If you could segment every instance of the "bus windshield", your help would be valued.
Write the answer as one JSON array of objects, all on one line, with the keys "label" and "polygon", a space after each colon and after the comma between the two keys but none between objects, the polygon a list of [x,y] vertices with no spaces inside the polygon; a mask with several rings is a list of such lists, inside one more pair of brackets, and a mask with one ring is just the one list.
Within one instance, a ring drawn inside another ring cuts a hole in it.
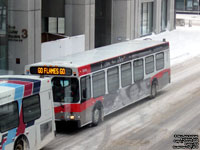
[{"label": "bus windshield", "polygon": [[73,103],[75,103],[79,102],[79,83],[77,78],[58,77],[54,77],[52,80],[52,86],[53,92],[54,102]]}]

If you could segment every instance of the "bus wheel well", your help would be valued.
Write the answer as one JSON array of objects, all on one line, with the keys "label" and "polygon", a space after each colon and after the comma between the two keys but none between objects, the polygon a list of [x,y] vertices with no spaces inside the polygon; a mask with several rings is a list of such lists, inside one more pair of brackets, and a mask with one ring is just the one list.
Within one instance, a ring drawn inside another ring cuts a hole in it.
[{"label": "bus wheel well", "polygon": [[158,79],[156,78],[155,77],[152,81],[152,85],[155,84],[158,86]]},{"label": "bus wheel well", "polygon": [[22,149],[23,150],[29,150],[30,149],[29,144],[29,142],[26,136],[25,135],[21,135],[15,140],[14,149],[15,150],[20,150],[21,147]]},{"label": "bus wheel well", "polygon": [[97,101],[94,107],[98,107],[103,108],[103,105],[101,101]]}]

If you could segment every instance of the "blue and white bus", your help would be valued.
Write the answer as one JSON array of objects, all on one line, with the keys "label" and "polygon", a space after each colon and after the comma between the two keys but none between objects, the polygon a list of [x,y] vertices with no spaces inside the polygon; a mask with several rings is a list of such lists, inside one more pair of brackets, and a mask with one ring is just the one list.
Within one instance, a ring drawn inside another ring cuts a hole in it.
[{"label": "blue and white bus", "polygon": [[28,76],[19,76],[0,76],[0,150],[35,150],[40,149],[55,138],[55,121],[53,105],[53,97],[52,93],[51,82],[49,78],[43,78]]}]

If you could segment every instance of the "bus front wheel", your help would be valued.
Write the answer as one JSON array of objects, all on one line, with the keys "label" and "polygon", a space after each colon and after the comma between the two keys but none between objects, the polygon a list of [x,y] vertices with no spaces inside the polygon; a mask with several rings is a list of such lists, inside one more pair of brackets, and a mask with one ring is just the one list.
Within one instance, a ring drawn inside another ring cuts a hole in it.
[{"label": "bus front wheel", "polygon": [[25,137],[22,137],[18,139],[15,144],[14,149],[15,150],[29,150],[29,147]]},{"label": "bus front wheel", "polygon": [[14,150],[24,150],[24,145],[22,140],[18,140],[16,143]]},{"label": "bus front wheel", "polygon": [[97,126],[99,123],[101,119],[101,107],[97,105],[97,107],[96,105],[93,111],[92,118],[92,126]]}]

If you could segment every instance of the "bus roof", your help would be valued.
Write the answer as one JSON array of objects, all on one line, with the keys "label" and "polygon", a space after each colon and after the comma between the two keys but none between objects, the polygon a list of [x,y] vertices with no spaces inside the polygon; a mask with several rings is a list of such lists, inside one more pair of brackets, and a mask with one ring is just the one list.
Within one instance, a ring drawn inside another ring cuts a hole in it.
[{"label": "bus roof", "polygon": [[133,41],[128,41],[110,45],[98,48],[91,50],[86,51],[79,53],[67,56],[54,60],[50,60],[45,62],[41,62],[34,64],[30,65],[33,66],[43,66],[45,65],[59,66],[66,67],[64,66],[73,67],[79,67],[91,64],[105,60],[119,56],[133,52],[140,51],[153,47],[158,46],[156,45],[168,44],[168,42],[159,41],[145,40],[131,40]]},{"label": "bus roof", "polygon": [[0,104],[2,104],[16,100],[22,99],[22,98],[36,94],[37,94],[40,92],[41,84],[42,81],[40,80],[45,80],[35,76],[14,75],[8,75],[6,76],[0,76]]}]

